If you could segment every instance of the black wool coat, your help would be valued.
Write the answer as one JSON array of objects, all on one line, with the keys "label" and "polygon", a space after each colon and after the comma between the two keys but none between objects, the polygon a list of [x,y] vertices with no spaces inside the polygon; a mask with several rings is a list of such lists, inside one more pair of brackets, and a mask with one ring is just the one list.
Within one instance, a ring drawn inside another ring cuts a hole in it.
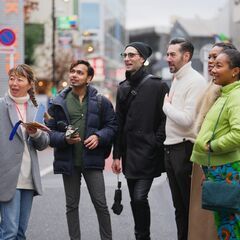
[{"label": "black wool coat", "polygon": [[[160,176],[163,171],[164,173],[164,147],[163,143],[165,139],[165,127],[166,117],[162,109],[165,95],[169,90],[167,84],[163,82],[158,77],[150,76],[138,89],[138,85],[147,74],[143,68],[142,68],[132,76],[127,76],[126,80],[120,83],[117,94],[116,109],[117,119],[119,128],[116,140],[114,146],[113,155],[113,159],[122,158],[123,172],[126,178],[133,179],[146,179]],[[137,89],[136,94],[132,99],[131,92],[132,89]]]}]

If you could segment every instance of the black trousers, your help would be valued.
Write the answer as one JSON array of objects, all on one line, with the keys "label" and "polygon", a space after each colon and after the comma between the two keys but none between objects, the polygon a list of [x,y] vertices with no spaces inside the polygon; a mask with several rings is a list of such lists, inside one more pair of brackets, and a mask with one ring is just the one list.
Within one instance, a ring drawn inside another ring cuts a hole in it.
[{"label": "black trousers", "polygon": [[148,199],[148,194],[150,190],[153,180],[154,179],[127,179],[127,182],[130,196],[131,200],[131,205],[135,226],[135,236],[137,240],[150,240],[150,209]]},{"label": "black trousers", "polygon": [[[82,176],[84,177],[92,202],[96,211],[99,225],[100,235],[100,240],[112,240],[112,236],[111,223],[110,216],[106,200],[105,191],[105,187],[104,178],[102,170],[97,170],[93,169],[89,170],[82,170],[76,167],[73,175],[63,175],[63,179],[66,201],[66,212],[69,234],[71,240],[81,240],[80,226],[79,211],[79,206],[81,191],[81,182]],[[84,216],[80,215],[80,216],[84,221]],[[92,227],[94,231],[94,227],[92,226]]]},{"label": "black trousers", "polygon": [[172,195],[173,204],[175,208],[175,216],[177,227],[178,236],[178,240],[187,240],[188,232],[188,222],[189,208],[190,196],[191,180],[192,166],[192,162],[190,162],[190,158],[192,153],[193,144],[189,141],[185,141],[179,144],[169,145],[165,145],[165,166],[167,174]]}]

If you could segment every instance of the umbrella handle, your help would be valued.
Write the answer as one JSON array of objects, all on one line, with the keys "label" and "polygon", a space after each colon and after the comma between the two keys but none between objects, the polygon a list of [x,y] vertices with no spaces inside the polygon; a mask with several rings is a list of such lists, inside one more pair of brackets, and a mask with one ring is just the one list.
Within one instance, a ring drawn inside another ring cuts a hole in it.
[{"label": "umbrella handle", "polygon": [[121,189],[121,181],[119,179],[119,174],[117,174],[118,185],[117,183],[118,190],[119,189]]},{"label": "umbrella handle", "polygon": [[121,181],[118,181],[118,189],[121,189]]}]

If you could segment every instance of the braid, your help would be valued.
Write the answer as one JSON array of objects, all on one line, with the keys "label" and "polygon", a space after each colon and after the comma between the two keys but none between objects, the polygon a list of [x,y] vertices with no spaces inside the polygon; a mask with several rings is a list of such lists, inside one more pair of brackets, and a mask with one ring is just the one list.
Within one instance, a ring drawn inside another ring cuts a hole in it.
[{"label": "braid", "polygon": [[38,105],[35,95],[35,89],[32,87],[31,87],[28,92],[29,95],[32,102],[35,107],[38,107]]}]

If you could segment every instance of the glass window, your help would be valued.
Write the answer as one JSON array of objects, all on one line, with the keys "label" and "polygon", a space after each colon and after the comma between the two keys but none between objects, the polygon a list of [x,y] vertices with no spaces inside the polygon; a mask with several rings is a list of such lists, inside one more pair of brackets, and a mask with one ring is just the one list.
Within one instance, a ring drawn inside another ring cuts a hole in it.
[{"label": "glass window", "polygon": [[91,29],[99,29],[100,27],[100,7],[98,3],[82,3],[80,9],[80,27],[81,31],[83,31]]}]

